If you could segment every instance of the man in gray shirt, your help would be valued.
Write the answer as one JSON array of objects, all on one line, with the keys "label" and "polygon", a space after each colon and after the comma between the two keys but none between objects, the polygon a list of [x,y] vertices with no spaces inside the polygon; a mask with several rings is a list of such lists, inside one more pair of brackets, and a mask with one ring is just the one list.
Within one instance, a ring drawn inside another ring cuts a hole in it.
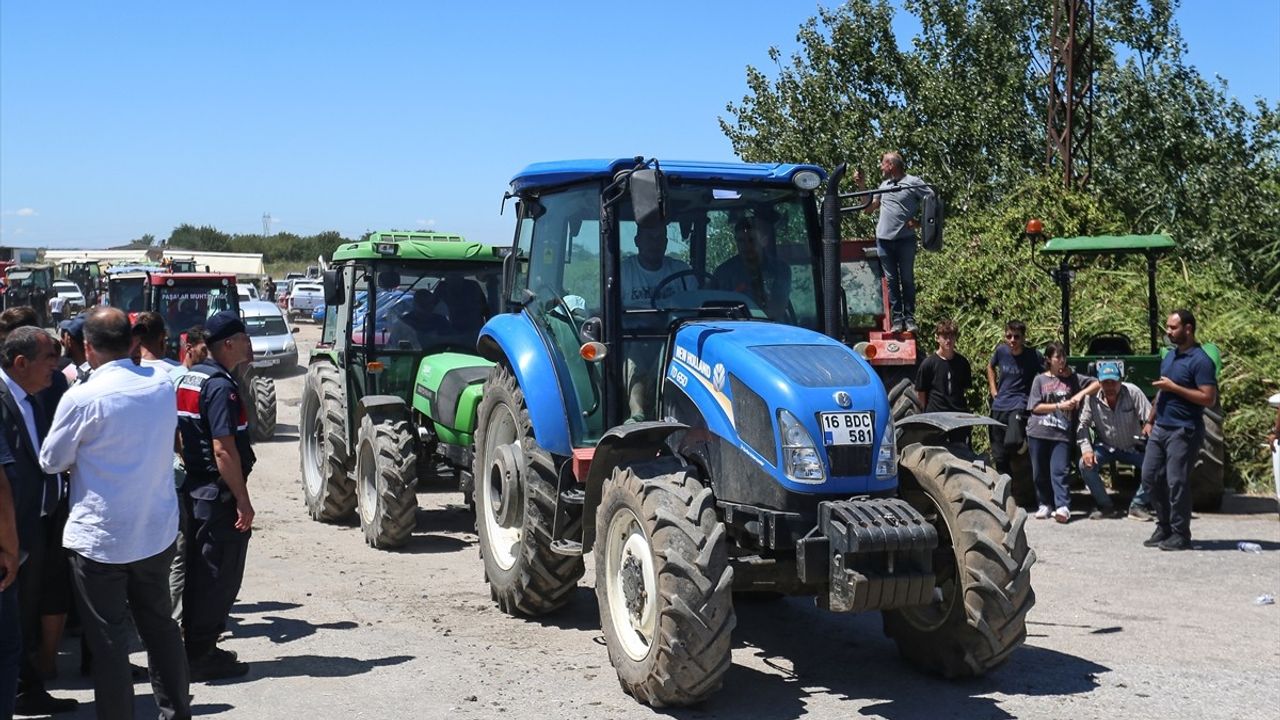
[{"label": "man in gray shirt", "polygon": [[[1099,361],[1097,371],[1101,392],[1085,399],[1079,420],[1077,441],[1081,454],[1078,470],[1094,498],[1097,508],[1091,517],[1107,517],[1116,515],[1113,505],[1107,494],[1099,472],[1101,466],[1114,462],[1129,465],[1140,470],[1143,462],[1143,450],[1138,439],[1143,434],[1143,425],[1151,410],[1150,402],[1137,386],[1120,380],[1119,365],[1113,361]],[[1146,499],[1140,490],[1133,500],[1133,508],[1147,507]]]},{"label": "man in gray shirt", "polygon": [[[882,156],[879,167],[883,178],[880,189],[905,188],[875,195],[865,212],[880,211],[876,229],[877,249],[884,274],[888,284],[892,324],[891,331],[916,333],[918,329],[915,318],[915,301],[914,262],[917,246],[916,230],[920,224],[916,219],[920,211],[922,200],[931,192],[920,178],[906,174],[903,159],[899,153],[890,151]],[[855,185],[862,190],[865,178],[860,171],[855,174]]]}]

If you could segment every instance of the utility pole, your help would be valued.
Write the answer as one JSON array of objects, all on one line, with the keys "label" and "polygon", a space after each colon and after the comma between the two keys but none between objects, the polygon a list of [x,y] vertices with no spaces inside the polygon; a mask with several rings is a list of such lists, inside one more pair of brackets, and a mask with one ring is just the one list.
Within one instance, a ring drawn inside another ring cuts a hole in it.
[{"label": "utility pole", "polygon": [[269,212],[265,212],[262,217],[263,229],[263,237],[270,237],[272,234],[271,230],[272,218]]},{"label": "utility pole", "polygon": [[1064,186],[1069,189],[1083,189],[1088,185],[1091,169],[1091,135],[1093,123],[1092,109],[1094,69],[1094,10],[1092,0],[1053,0],[1054,10],[1049,52],[1049,100],[1047,118],[1047,133],[1046,166],[1060,170]]}]

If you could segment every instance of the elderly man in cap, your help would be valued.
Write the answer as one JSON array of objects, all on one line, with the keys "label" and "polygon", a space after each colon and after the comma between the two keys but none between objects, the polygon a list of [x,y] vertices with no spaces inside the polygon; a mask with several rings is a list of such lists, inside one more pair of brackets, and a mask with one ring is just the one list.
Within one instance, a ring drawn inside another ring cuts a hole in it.
[{"label": "elderly man in cap", "polygon": [[243,323],[234,311],[222,311],[209,318],[204,326],[208,359],[192,366],[177,382],[177,403],[183,460],[187,475],[179,494],[186,528],[187,568],[183,598],[186,647],[193,680],[202,681],[243,676],[249,667],[232,653],[215,646],[241,585],[254,513],[246,482],[255,460],[249,441],[247,411],[233,372],[252,359],[252,346]]},{"label": "elderly man in cap", "polygon": [[[1079,470],[1097,505],[1090,518],[1122,517],[1125,513],[1116,511],[1099,474],[1099,467],[1116,461],[1140,470],[1143,462],[1143,424],[1151,409],[1151,404],[1138,387],[1130,383],[1122,382],[1119,363],[1115,361],[1099,361],[1096,366],[1101,391],[1086,398],[1079,420],[1077,441],[1081,454]],[[1143,499],[1140,491],[1132,503],[1136,506],[1141,506]]]}]

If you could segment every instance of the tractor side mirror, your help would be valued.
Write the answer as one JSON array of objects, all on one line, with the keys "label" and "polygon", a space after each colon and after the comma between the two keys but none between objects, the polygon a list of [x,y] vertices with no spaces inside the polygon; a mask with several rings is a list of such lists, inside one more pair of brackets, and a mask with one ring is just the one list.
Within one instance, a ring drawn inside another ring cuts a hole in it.
[{"label": "tractor side mirror", "polygon": [[599,342],[603,334],[603,325],[602,320],[599,316],[594,316],[585,320],[580,327],[579,338],[582,344],[594,342]]},{"label": "tractor side mirror", "polygon": [[935,190],[926,195],[923,202],[922,215],[922,229],[921,244],[926,250],[936,252],[941,250],[943,245],[944,205],[942,198]]},{"label": "tractor side mirror", "polygon": [[636,223],[640,226],[665,223],[666,216],[664,179],[660,170],[649,168],[643,168],[630,173],[629,192]]},{"label": "tractor side mirror", "polygon": [[343,298],[345,294],[345,290],[342,277],[338,270],[328,270],[323,272],[323,283],[325,304],[329,306],[336,306],[342,304]]}]

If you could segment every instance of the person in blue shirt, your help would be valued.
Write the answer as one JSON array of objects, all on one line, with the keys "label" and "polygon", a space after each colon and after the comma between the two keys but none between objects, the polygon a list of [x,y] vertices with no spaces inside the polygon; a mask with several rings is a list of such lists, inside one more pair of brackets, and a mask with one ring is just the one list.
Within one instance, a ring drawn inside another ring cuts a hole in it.
[{"label": "person in blue shirt", "polygon": [[1025,345],[1026,324],[1013,319],[1005,325],[1005,342],[997,346],[987,366],[988,387],[992,399],[990,416],[1003,425],[989,427],[992,460],[999,473],[1012,474],[1011,463],[1012,456],[1018,453],[1025,437],[1026,407],[1034,379],[1045,367],[1044,358],[1039,351]]},{"label": "person in blue shirt", "polygon": [[1171,551],[1186,550],[1191,548],[1190,524],[1192,503],[1188,477],[1204,439],[1203,411],[1217,402],[1216,366],[1196,340],[1196,319],[1189,310],[1179,309],[1168,316],[1166,330],[1173,349],[1162,359],[1159,379],[1152,384],[1159,391],[1144,429],[1149,438],[1142,468],[1142,488],[1155,506],[1157,527],[1144,545]]}]

